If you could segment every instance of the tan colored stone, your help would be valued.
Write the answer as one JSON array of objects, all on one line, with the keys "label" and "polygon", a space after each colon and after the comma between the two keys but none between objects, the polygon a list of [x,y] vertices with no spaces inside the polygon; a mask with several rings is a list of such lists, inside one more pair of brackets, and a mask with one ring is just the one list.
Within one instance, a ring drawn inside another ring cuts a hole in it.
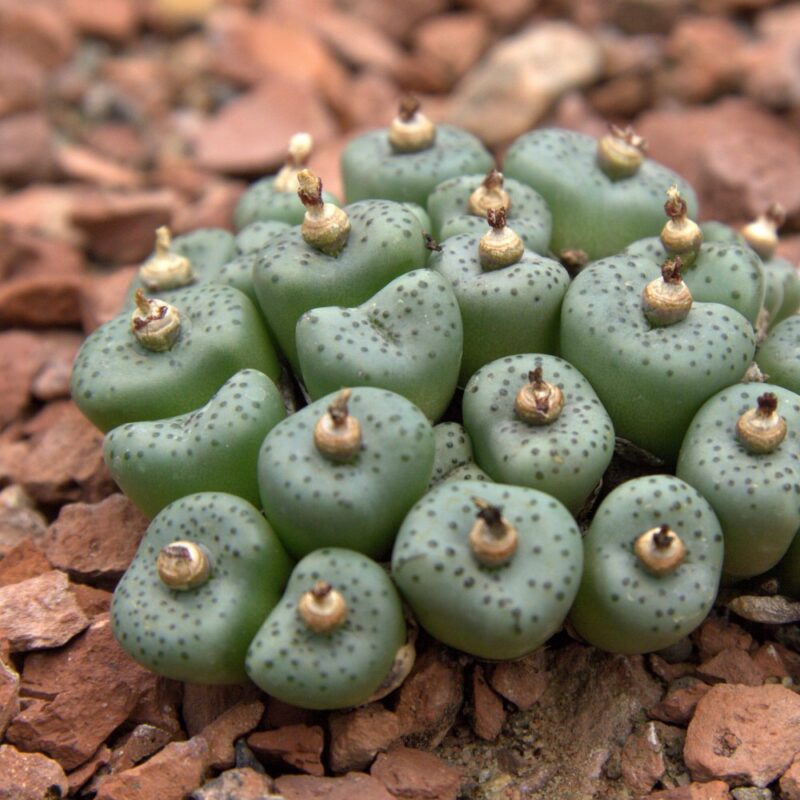
[{"label": "tan colored stone", "polygon": [[96,618],[88,630],[67,646],[56,651],[31,654],[26,659],[22,675],[22,693],[30,699],[22,712],[16,716],[6,734],[6,739],[22,749],[44,752],[58,760],[66,770],[73,770],[89,760],[110,734],[129,717],[146,688],[159,680],[155,675],[136,664],[119,646],[113,636],[108,615]]},{"label": "tan colored stone", "polygon": [[284,702],[267,694],[266,698],[266,709],[264,723],[264,727],[268,729],[284,727],[294,725],[312,725],[320,722],[320,716],[317,712],[307,709],[303,709]]},{"label": "tan colored stone", "polygon": [[536,703],[546,690],[547,684],[546,655],[544,648],[540,648],[520,659],[499,663],[490,671],[489,682],[493,689],[516,706],[521,710],[528,710]]},{"label": "tan colored stone", "polygon": [[39,576],[52,570],[53,566],[44,553],[31,539],[26,539],[7,552],[5,556],[0,562],[0,587],[6,586]]},{"label": "tan colored stone", "polygon": [[648,140],[650,156],[677,171],[692,184],[698,193],[704,218],[717,219],[737,224],[752,220],[772,202],[778,201],[785,207],[790,220],[800,219],[800,136],[791,128],[750,100],[741,98],[729,98],[710,105],[689,108],[648,111],[635,121],[637,132]]},{"label": "tan colored stone", "polygon": [[648,655],[648,662],[651,669],[654,673],[668,684],[673,682],[674,680],[695,674],[696,669],[696,665],[686,662],[669,663],[664,658],[654,653]]},{"label": "tan colored stone", "polygon": [[0,116],[5,116],[22,111],[27,111],[41,107],[44,101],[45,85],[45,69],[21,48],[9,42],[0,44]]},{"label": "tan colored stone", "polygon": [[270,800],[271,797],[278,798],[270,794],[274,784],[269,777],[250,768],[229,769],[218,777],[206,783],[192,794],[191,800]]},{"label": "tan colored stone", "polygon": [[366,706],[345,712],[333,713],[329,718],[330,740],[329,756],[331,769],[338,773],[367,768],[371,764],[378,752],[383,751],[399,740],[402,732],[399,720],[396,714],[379,703],[373,703]]},{"label": "tan colored stone", "polygon": [[183,691],[182,714],[184,724],[189,736],[197,735],[225,712],[242,702],[256,701],[260,694],[256,686],[250,682],[237,685],[206,685],[187,683],[183,684]]},{"label": "tan colored stone", "polygon": [[648,713],[651,717],[665,722],[685,725],[689,722],[699,701],[711,688],[708,684],[697,679],[688,678],[680,679],[671,685],[666,695],[658,704],[649,709]]},{"label": "tan colored stone", "polygon": [[726,783],[722,781],[712,781],[701,783],[697,782],[682,786],[654,792],[646,796],[646,800],[730,800],[731,796]]},{"label": "tan colored stone", "polygon": [[75,37],[69,25],[64,24],[64,20],[56,4],[40,3],[20,3],[11,1],[0,4],[0,45],[11,43],[23,50],[44,67],[53,68],[69,59],[75,47]]},{"label": "tan colored stone", "polygon": [[103,434],[88,421],[71,401],[59,401],[50,404],[27,424],[25,430],[31,437],[27,443],[27,453],[15,467],[15,480],[23,485],[35,500],[44,504],[54,504],[75,501],[97,502],[112,493],[116,488],[104,463],[102,453]]},{"label": "tan colored stone", "polygon": [[12,484],[0,491],[0,557],[5,557],[13,549],[24,542],[29,541],[35,544],[41,542],[46,532],[47,522],[44,516],[35,508],[32,500],[21,486],[17,484]]},{"label": "tan colored stone", "polygon": [[550,21],[538,23],[494,46],[482,62],[461,81],[454,92],[447,120],[466,128],[478,136],[489,146],[499,145],[516,137],[537,123],[560,96],[575,88],[588,85],[601,74],[601,52],[599,46],[589,35],[567,22]]},{"label": "tan colored stone", "polygon": [[621,755],[621,766],[622,776],[627,786],[639,795],[650,791],[664,774],[666,767],[663,751],[663,747],[659,734],[657,724],[653,722],[648,722],[629,736],[624,744]]},{"label": "tan colored stone", "polygon": [[259,757],[279,760],[311,775],[322,776],[325,772],[321,759],[324,742],[323,730],[320,726],[292,725],[273,730],[256,732],[250,735],[247,740],[248,745]]},{"label": "tan colored stone", "polygon": [[28,651],[37,649],[57,647],[67,642],[86,628],[89,622],[70,590],[68,578],[63,572],[52,570],[46,573],[0,588],[0,637],[8,640],[12,652]]},{"label": "tan colored stone", "polygon": [[491,36],[487,19],[484,15],[474,12],[461,12],[444,14],[429,18],[415,30],[412,41],[415,50],[420,54],[440,64],[444,69],[448,89],[457,82],[475,64],[491,42]]},{"label": "tan colored stone", "polygon": [[397,69],[403,57],[402,49],[396,44],[395,40],[366,19],[337,11],[330,10],[309,21],[315,31],[345,62],[362,69],[370,69],[390,74]]},{"label": "tan colored stone", "polygon": [[85,333],[89,334],[102,324],[110,320],[121,311],[126,293],[132,281],[138,270],[138,266],[131,266],[118,269],[109,274],[97,277],[89,284],[85,286],[81,306],[82,327]]},{"label": "tan colored stone", "polygon": [[375,70],[364,70],[355,75],[350,83],[350,90],[337,99],[336,110],[344,119],[348,128],[375,128],[384,127],[395,111],[397,103],[397,87],[391,79]]},{"label": "tan colored stone", "polygon": [[41,328],[56,327],[76,327],[81,323],[80,304],[81,295],[86,278],[82,276],[38,276],[29,278],[19,278],[3,283],[0,287],[0,326]]},{"label": "tan colored stone", "polygon": [[217,180],[207,181],[202,194],[194,203],[179,208],[176,212],[174,220],[174,233],[179,233],[192,231],[201,228],[224,228],[229,229],[233,227],[233,214],[237,203],[244,190],[244,184],[240,182]]},{"label": "tan colored stone", "polygon": [[74,225],[86,235],[88,251],[102,262],[108,264],[122,264],[139,263],[152,252],[153,233],[158,226],[170,224],[178,202],[177,197],[170,191],[157,189],[120,194],[112,190],[92,190],[85,193],[73,206],[71,218]]},{"label": "tan colored stone", "polygon": [[781,796],[783,800],[800,800],[800,755],[797,755],[789,767],[783,774],[780,779],[779,784],[781,792]]},{"label": "tan colored stone", "polygon": [[110,608],[112,593],[107,591],[83,584],[72,584],[72,590],[78,603],[88,618],[92,620],[99,615],[107,613]]},{"label": "tan colored stone", "polygon": [[67,776],[70,795],[74,795],[93,778],[96,772],[107,765],[111,757],[111,751],[109,747],[105,745],[101,746],[91,759],[80,767],[73,771]]},{"label": "tan colored stone", "polygon": [[140,765],[120,773],[111,775],[100,782],[95,800],[183,800],[187,794],[200,787],[208,773],[209,745],[205,739],[199,736],[184,742],[172,742],[151,758]]},{"label": "tan colored stone", "polygon": [[789,677],[795,680],[800,679],[800,655],[777,642],[765,642],[756,652],[753,656],[753,660],[761,671],[765,678],[771,677],[781,679]]},{"label": "tan colored stone", "polygon": [[416,745],[433,748],[439,744],[453,725],[463,702],[463,671],[461,666],[448,655],[446,650],[434,647],[418,658],[409,676],[401,686],[395,711],[397,715],[406,741]]},{"label": "tan colored stone", "polygon": [[367,20],[393,38],[398,41],[402,41],[408,38],[412,31],[425,19],[446,10],[448,4],[447,0],[406,0],[401,3],[376,3],[372,0],[345,0],[336,4],[355,17]]},{"label": "tan colored stone", "polygon": [[174,99],[176,87],[170,67],[169,60],[159,55],[140,50],[134,52],[128,51],[119,56],[105,59],[102,63],[102,75],[107,82],[104,87],[108,94],[107,98],[102,98],[101,102],[119,102],[134,110],[143,116],[158,119],[166,116]]},{"label": "tan colored stone", "polygon": [[800,751],[800,696],[780,685],[767,685],[756,687],[722,684],[712,688],[699,702],[694,716],[688,728],[684,757],[694,779],[701,780],[722,779],[734,786],[749,785],[764,787],[780,776],[790,765],[795,754]]},{"label": "tan colored stone", "polygon": [[313,90],[309,86],[290,79],[275,76],[255,89],[231,101],[203,126],[195,143],[198,163],[203,167],[217,171],[236,174],[256,173],[261,174],[273,171],[285,161],[287,143],[292,135],[299,131],[307,131],[313,135],[315,142],[321,143],[333,137],[334,131],[333,120]]},{"label": "tan colored stone", "polygon": [[0,658],[0,742],[11,720],[19,711],[19,674]]},{"label": "tan colored stone", "polygon": [[136,189],[143,185],[143,176],[138,172],[130,168],[117,163],[85,147],[70,145],[60,145],[55,152],[55,158],[58,169],[65,177],[77,181],[81,181],[103,187]]},{"label": "tan colored stone", "polygon": [[122,42],[134,37],[138,25],[140,5],[134,0],[105,0],[101,5],[89,0],[65,0],[64,11],[67,18],[74,27],[82,33]]},{"label": "tan colored stone", "polygon": [[705,677],[721,680],[731,684],[741,684],[751,686],[760,686],[764,681],[764,674],[747,651],[736,648],[725,648],[710,659],[702,663],[697,669],[698,674]]},{"label": "tan colored stone", "polygon": [[219,770],[232,767],[235,761],[234,744],[236,740],[253,730],[258,724],[264,712],[264,704],[257,700],[243,700],[227,710],[203,729],[199,735],[207,741],[209,746],[209,765],[213,768]]},{"label": "tan colored stone", "polygon": [[26,187],[6,196],[0,197],[0,222],[16,227],[29,229],[42,234],[62,239],[72,244],[80,243],[83,235],[72,225],[71,216],[76,200],[76,192],[73,187],[69,187],[38,184]]},{"label": "tan colored stone", "polygon": [[723,650],[736,648],[747,651],[754,645],[752,636],[736,623],[720,618],[710,617],[692,634],[692,638],[699,651],[699,657],[701,662],[707,661],[717,655]]},{"label": "tan colored stone", "polygon": [[506,715],[502,700],[494,692],[487,682],[481,664],[476,664],[473,669],[472,680],[472,695],[473,707],[472,726],[476,736],[489,741],[494,741],[500,734],[506,719]]},{"label": "tan colored stone", "polygon": [[126,496],[116,493],[95,504],[76,503],[63,506],[55,522],[50,526],[45,546],[49,558],[55,566],[82,580],[118,579],[128,567],[149,524],[149,519],[140,512]]},{"label": "tan colored stone", "polygon": [[733,21],[728,19],[698,16],[687,16],[680,20],[670,33],[665,47],[666,67],[656,74],[656,92],[690,103],[707,101],[738,86],[742,77],[741,53],[746,43],[746,36]]},{"label": "tan colored stone", "polygon": [[[12,745],[0,744],[0,800],[43,800],[50,797],[65,797],[68,791],[68,782],[63,770],[56,761],[37,753],[21,753]],[[55,787],[60,794],[55,794],[51,787]]]},{"label": "tan colored stone", "polygon": [[53,157],[51,129],[46,116],[40,111],[22,112],[0,120],[0,180],[22,183],[48,179],[52,175],[54,161]]},{"label": "tan colored stone", "polygon": [[402,746],[394,746],[388,751],[379,755],[370,771],[371,775],[381,781],[395,797],[416,798],[431,798],[431,800],[456,800],[461,783],[461,772],[430,753]]},{"label": "tan colored stone", "polygon": [[395,795],[391,794],[378,779],[361,773],[349,773],[343,777],[329,778],[300,775],[283,775],[275,780],[275,788],[284,800],[355,800],[396,800]]}]

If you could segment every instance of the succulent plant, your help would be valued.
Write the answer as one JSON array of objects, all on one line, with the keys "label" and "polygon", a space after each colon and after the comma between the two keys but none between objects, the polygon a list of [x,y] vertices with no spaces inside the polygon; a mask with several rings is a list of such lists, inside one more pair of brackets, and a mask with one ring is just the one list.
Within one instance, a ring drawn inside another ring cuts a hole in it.
[{"label": "succulent plant", "polygon": [[308,405],[273,428],[265,438],[259,455],[258,474],[262,507],[289,552],[297,559],[321,547],[346,547],[376,558],[387,555],[402,517],[425,490],[431,474],[434,455],[434,433],[423,413],[404,397],[382,389],[361,387],[327,396]]},{"label": "succulent plant", "polygon": [[424,235],[418,219],[410,210],[390,201],[369,200],[340,209],[323,203],[320,191],[321,183],[311,172],[301,173],[304,183],[303,196],[309,210],[302,229],[294,228],[271,239],[256,256],[253,274],[253,283],[262,311],[282,350],[295,370],[300,370],[295,341],[295,331],[298,320],[305,311],[325,305],[351,306],[365,301],[393,279],[413,269],[424,266],[427,260]]},{"label": "succulent plant", "polygon": [[241,498],[223,493],[198,493],[178,500],[164,508],[150,524],[135,557],[114,592],[111,609],[112,626],[119,643],[135,660],[161,675],[178,680],[210,684],[241,683],[246,677],[244,663],[248,646],[269,612],[277,603],[291,571],[291,561],[274,533],[257,509]]},{"label": "succulent plant", "polygon": [[246,296],[233,288],[210,284],[184,287],[175,305],[156,299],[148,299],[139,291],[135,312],[126,310],[93,332],[84,342],[74,362],[71,385],[73,399],[84,414],[96,425],[105,431],[131,421],[162,419],[191,411],[206,403],[228,378],[244,367],[256,369],[277,382],[280,369],[260,314]]},{"label": "succulent plant", "polygon": [[752,360],[756,344],[752,325],[735,310],[715,303],[693,303],[685,283],[681,280],[679,263],[669,260],[661,268],[661,278],[653,261],[623,254],[591,264],[574,279],[565,297],[561,315],[561,354],[587,377],[613,421],[616,434],[668,462],[674,461],[685,433],[695,413],[710,396],[741,379]]},{"label": "succulent plant", "polygon": [[693,191],[678,175],[652,160],[644,158],[644,141],[629,129],[622,130],[612,127],[611,132],[598,142],[585,134],[557,129],[540,129],[522,135],[509,148],[502,167],[505,175],[531,186],[546,200],[553,217],[553,229],[550,247],[556,255],[566,250],[583,250],[592,261],[615,254],[634,241],[658,234],[663,224],[662,199],[665,189],[673,184],[678,186],[692,213],[696,213],[697,205]]},{"label": "succulent plant", "polygon": [[686,204],[676,186],[671,186],[667,192],[667,200],[664,206],[668,219],[659,236],[640,240],[627,247],[622,254],[647,258],[658,266],[669,258],[680,257],[682,266],[682,276],[695,301],[721,303],[738,311],[755,326],[765,302],[765,284],[764,269],[756,253],[742,241],[704,242],[701,228],[687,216]]},{"label": "succulent plant", "polygon": [[391,671],[398,651],[405,645],[406,633],[401,602],[394,586],[383,568],[362,554],[339,548],[324,548],[311,553],[297,564],[281,601],[271,612],[254,638],[247,654],[247,672],[253,681],[272,696],[296,706],[314,709],[334,709],[362,704],[368,701]]},{"label": "succulent plant", "polygon": [[257,463],[260,446],[268,431],[286,416],[280,393],[272,380],[256,370],[244,369],[232,376],[204,406],[182,415],[162,420],[127,423],[108,432],[103,447],[105,461],[114,480],[126,495],[150,518],[171,502],[187,495],[203,491],[225,492],[239,496],[257,506],[259,502]]},{"label": "succulent plant", "polygon": [[748,383],[729,387],[710,398],[696,414],[684,438],[677,465],[676,475],[697,489],[711,504],[721,524],[725,542],[724,573],[729,576],[739,578],[762,574],[775,565],[787,550],[800,524],[800,396],[781,387],[763,383]]},{"label": "succulent plant", "polygon": [[662,649],[682,639],[703,621],[712,606],[720,580],[724,548],[722,532],[711,506],[693,487],[670,475],[654,475],[626,481],[611,492],[596,510],[584,542],[584,572],[570,616],[575,631],[589,643],[608,651],[622,653],[643,653]]},{"label": "succulent plant", "polygon": [[447,125],[435,125],[420,111],[418,102],[412,98],[405,98],[401,104],[399,113],[388,129],[376,130],[357,136],[347,144],[342,154],[341,165],[346,198],[349,203],[370,198],[382,198],[403,202],[414,202],[425,209],[428,197],[438,183],[454,176],[487,172],[493,165],[494,159],[477,138],[466,131]]},{"label": "succulent plant", "polygon": [[533,489],[476,481],[448,481],[432,489],[410,510],[399,531],[392,556],[392,577],[423,628],[442,642],[481,658],[502,659],[518,658],[543,644],[562,624],[577,589],[582,569],[582,549],[579,529],[566,508],[553,497]]},{"label": "succulent plant", "polygon": [[346,386],[373,386],[391,390],[409,399],[433,421],[444,413],[455,391],[462,351],[462,325],[458,304],[448,281],[438,273],[428,269],[419,269],[407,273],[393,280],[371,298],[356,308],[324,307],[306,312],[297,323],[296,340],[300,369],[309,395],[315,399]]},{"label": "succulent plant", "polygon": [[471,441],[469,435],[463,426],[455,422],[443,422],[434,426],[435,450],[433,470],[428,489],[446,481],[465,480],[474,480],[491,482],[491,478],[475,463]]},{"label": "succulent plant", "polygon": [[[742,229],[742,236],[763,261],[767,284],[771,291],[771,301],[767,308],[771,312],[767,320],[770,329],[800,309],[800,275],[794,265],[785,259],[777,257],[775,253],[778,243],[778,230],[785,220],[785,210],[778,204],[772,204],[762,215]],[[780,295],[780,304],[776,301]]]},{"label": "succulent plant", "polygon": [[463,323],[464,347],[458,383],[463,386],[480,367],[500,357],[523,352],[555,353],[557,347],[560,306],[569,285],[569,274],[559,263],[524,249],[521,239],[506,223],[504,211],[490,211],[490,229],[479,239],[469,234],[456,235],[442,243],[439,250],[431,255],[429,266],[449,280],[458,301]]},{"label": "succulent plant", "polygon": [[235,237],[236,251],[237,256],[247,255],[258,252],[274,235],[284,232],[292,226],[288,223],[275,220],[257,220],[250,223],[240,230]]},{"label": "succulent plant", "polygon": [[786,388],[795,393],[800,395],[800,316],[794,315],[781,322],[771,330],[766,340],[759,349],[756,356],[756,362],[770,382]]},{"label": "succulent plant", "polygon": [[506,208],[508,222],[521,238],[526,248],[542,255],[547,255],[552,226],[551,214],[543,198],[530,187],[515,180],[504,180],[503,174],[493,168],[486,176],[474,175],[461,176],[449,179],[436,186],[428,199],[428,210],[431,221],[430,233],[440,242],[459,234],[467,233],[481,237],[486,231],[486,220],[489,209]]},{"label": "succulent plant", "polygon": [[[303,221],[305,210],[297,195],[298,187],[297,174],[306,168],[313,146],[312,137],[307,133],[297,133],[290,139],[286,163],[276,175],[263,178],[252,185],[241,195],[234,212],[234,223],[237,230],[241,231],[255,221],[275,221],[295,225],[299,224]],[[326,203],[337,204],[337,198],[326,192],[323,199]]]},{"label": "succulent plant", "polygon": [[172,238],[170,231],[165,225],[156,230],[156,240],[154,252],[140,267],[129,288],[126,297],[126,305],[134,305],[136,291],[153,292],[168,300],[179,297],[184,287],[191,286],[214,281],[221,267],[236,255],[235,239],[229,232],[218,228],[201,229]]},{"label": "succulent plant", "polygon": [[472,439],[476,463],[497,482],[531,487],[554,496],[572,512],[577,513],[601,478],[613,455],[614,430],[610,419],[589,382],[569,363],[555,356],[531,354],[518,354],[489,363],[472,376],[465,390],[462,407],[465,427]]}]

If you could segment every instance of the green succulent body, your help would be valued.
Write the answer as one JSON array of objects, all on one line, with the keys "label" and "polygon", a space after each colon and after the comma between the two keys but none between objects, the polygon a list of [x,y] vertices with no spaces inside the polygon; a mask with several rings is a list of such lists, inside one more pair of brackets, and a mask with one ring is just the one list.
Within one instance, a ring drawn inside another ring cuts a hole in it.
[{"label": "green succulent body", "polygon": [[778,277],[782,287],[782,303],[770,320],[770,329],[800,310],[800,273],[792,263],[785,259],[774,257],[764,263],[764,269],[773,281]]},{"label": "green succulent body", "polygon": [[663,226],[665,193],[670,186],[677,185],[689,208],[691,216],[696,217],[697,203],[692,188],[674,172],[651,160],[645,159],[638,171],[630,177],[614,180],[606,175],[597,163],[597,141],[582,133],[557,129],[540,129],[523,135],[514,142],[506,154],[503,167],[504,174],[532,187],[546,200],[553,217],[553,229],[550,247],[555,254],[570,248],[584,250],[591,261],[615,254],[636,240],[658,234]]},{"label": "green succulent body", "polygon": [[329,256],[313,248],[304,241],[299,229],[292,229],[271,239],[257,255],[254,266],[253,283],[262,311],[282,350],[295,370],[300,371],[295,339],[297,322],[303,313],[317,307],[333,305],[350,306],[364,302],[393,279],[411,270],[425,265],[428,252],[425,248],[424,233],[417,217],[399,204],[383,200],[371,200],[345,207],[350,220],[351,228],[347,245],[337,256]]},{"label": "green succulent body", "polygon": [[[247,648],[268,613],[279,601],[293,564],[260,512],[240,497],[219,493],[198,493],[181,499],[164,508],[152,521],[131,564],[115,590],[111,608],[112,629],[120,644],[136,661],[159,674],[176,680],[212,684],[239,683],[246,679],[244,665]],[[174,541],[190,541],[201,546],[210,559],[211,575],[205,584],[183,591],[168,588],[159,576],[155,563],[161,549]]]},{"label": "green succulent body", "polygon": [[360,422],[362,430],[362,447],[353,459],[342,463],[331,460],[316,448],[313,434],[314,428],[336,396],[330,395],[310,404],[272,429],[264,440],[259,458],[258,475],[262,505],[268,518],[291,554],[299,558],[321,547],[346,547],[378,559],[388,554],[395,534],[406,512],[426,489],[432,470],[434,455],[434,436],[432,428],[422,412],[401,395],[371,387],[353,388],[348,405],[350,415]]},{"label": "green succulent body", "polygon": [[[441,242],[455,235],[468,233],[479,238],[488,230],[485,216],[472,214],[467,204],[473,191],[482,184],[485,175],[467,175],[449,179],[436,186],[428,199],[428,209],[434,238]],[[529,186],[513,179],[503,182],[511,202],[507,215],[508,225],[522,238],[526,248],[542,255],[547,255],[552,226],[552,217],[544,199]]]},{"label": "green succulent body", "polygon": [[503,268],[486,271],[481,265],[479,254],[479,239],[469,234],[460,234],[443,242],[441,251],[432,255],[428,265],[448,279],[457,298],[463,323],[464,346],[458,385],[463,386],[480,367],[503,356],[526,352],[553,353],[557,350],[560,309],[569,284],[569,274],[559,263],[529,251],[524,252],[519,262]]},{"label": "green succulent body", "polygon": [[[723,536],[711,506],[695,489],[671,475],[656,475],[627,481],[610,493],[597,509],[584,542],[584,573],[569,619],[578,634],[590,643],[607,651],[633,654],[659,650],[682,639],[703,621],[713,604],[720,578],[723,556]],[[666,524],[681,538],[687,549],[686,558],[669,574],[656,575],[645,566],[634,551],[634,543],[643,532]]]},{"label": "green succulent body", "polygon": [[275,235],[286,231],[291,225],[286,222],[275,220],[255,220],[242,228],[235,236],[236,251],[237,255],[245,255],[257,252]]},{"label": "green succulent body", "polygon": [[428,489],[446,481],[463,480],[473,480],[491,482],[491,478],[475,463],[471,441],[469,435],[463,426],[454,422],[443,422],[434,426],[435,450],[433,470]]},{"label": "green succulent body", "polygon": [[779,323],[772,331],[756,355],[756,363],[771,383],[777,384],[795,393],[800,395],[800,316],[794,315]]},{"label": "green succulent body", "polygon": [[[247,672],[253,681],[272,696],[296,706],[321,710],[347,707],[365,703],[389,674],[397,651],[406,641],[406,632],[401,603],[397,591],[383,568],[362,554],[339,548],[325,548],[310,554],[297,564],[281,601],[272,611],[253,640],[247,656]],[[304,592],[311,590],[317,581],[326,581],[343,596],[347,606],[346,618],[342,626],[326,634],[310,630],[298,614],[298,601]]]},{"label": "green succulent body", "polygon": [[651,326],[642,309],[642,291],[647,283],[660,275],[652,260],[622,256],[598,261],[580,272],[567,291],[561,314],[561,354],[587,377],[613,421],[616,434],[666,461],[674,462],[682,439],[695,413],[710,396],[741,379],[753,358],[755,343],[752,325],[734,309],[714,303],[694,303],[686,318],[671,325]]},{"label": "green succulent body", "polygon": [[[765,303],[766,284],[763,267],[757,254],[747,245],[726,243],[703,243],[694,263],[682,271],[682,277],[689,288],[695,301],[720,303],[736,310],[755,326],[760,312]],[[647,258],[656,266],[660,266],[668,257],[668,253],[657,236],[635,242],[621,254]]]},{"label": "green succulent body", "polygon": [[392,149],[385,129],[368,132],[351,140],[343,151],[341,163],[345,194],[348,202],[372,198],[382,198],[403,202],[414,202],[425,209],[428,197],[436,185],[449,178],[466,174],[484,174],[494,166],[494,159],[477,138],[470,133],[452,126],[439,125],[433,146],[416,152],[397,153]]},{"label": "green succulent body", "polygon": [[[194,279],[188,286],[194,286],[215,281],[221,267],[236,255],[236,244],[233,235],[224,229],[210,228],[200,229],[175,237],[171,243],[171,252],[184,256],[191,262]],[[126,295],[126,306],[132,306],[137,289],[142,289],[147,296],[153,295],[171,302],[180,297],[186,287],[167,289],[149,289],[137,274],[133,279]]]},{"label": "green succulent body", "polygon": [[800,598],[800,536],[795,535],[787,551],[773,572],[779,583],[779,594],[797,599]]},{"label": "green succulent body", "polygon": [[238,372],[227,381],[204,406],[183,415],[156,421],[131,422],[113,429],[105,437],[103,449],[106,464],[117,485],[147,515],[152,517],[171,502],[187,495],[203,491],[225,492],[241,497],[258,506],[257,460],[261,443],[269,430],[286,416],[280,393],[273,381],[263,374],[249,368]]},{"label": "green succulent body", "polygon": [[[582,566],[582,549],[579,529],[570,514],[556,499],[533,489],[476,481],[446,481],[427,493],[408,514],[399,532],[392,556],[392,576],[423,627],[443,643],[485,659],[514,659],[537,648],[561,627],[579,584]],[[476,521],[475,497],[500,508],[503,516],[517,529],[518,541],[516,551],[507,563],[496,567],[483,566],[476,558],[469,545],[469,534]]]},{"label": "green succulent body", "polygon": [[[296,192],[276,191],[273,186],[276,176],[268,176],[255,182],[241,195],[234,212],[234,225],[240,232],[253,222],[260,221],[274,221],[286,223],[293,226],[302,223],[305,213],[305,209]],[[336,205],[340,204],[336,197],[327,192],[323,192],[323,201]]]},{"label": "green succulent body", "polygon": [[427,269],[418,269],[407,273],[393,280],[366,302],[355,308],[324,307],[311,310],[302,316],[297,324],[296,341],[300,366],[306,388],[312,398],[316,399],[346,386],[373,386],[391,390],[409,399],[432,420],[438,419],[445,411],[455,391],[463,344],[462,325],[458,304],[448,281],[438,273]]},{"label": "green succulent body", "polygon": [[[577,513],[602,476],[612,457],[614,448],[614,429],[608,415],[589,382],[569,363],[554,356],[534,354],[519,354],[488,363],[473,376],[465,389],[462,407],[465,427],[472,439],[477,464],[497,482],[525,486],[545,492],[555,497],[573,513]],[[515,399],[519,390],[528,383],[529,372],[541,366],[544,380],[559,387],[564,394],[564,407],[557,419],[549,424],[535,425],[520,419],[515,410]]]},{"label": "green succulent body", "polygon": [[189,412],[206,403],[228,378],[241,369],[252,367],[277,382],[280,370],[277,358],[260,315],[249,299],[239,291],[225,286],[208,284],[183,288],[179,301],[175,300],[181,315],[180,333],[169,351],[155,352],[147,349],[139,343],[131,330],[130,311],[125,311],[95,331],[85,340],[74,363],[71,386],[73,399],[84,414],[96,425],[105,431],[131,421],[161,419]]},{"label": "green succulent body", "polygon": [[[725,540],[724,574],[737,578],[750,577],[764,573],[778,562],[788,548],[800,524],[800,396],[779,386],[761,383],[749,383],[729,387],[708,400],[693,419],[682,444],[676,470],[677,476],[696,488],[711,504],[721,524]],[[787,422],[788,431],[785,439],[773,452],[760,454],[750,452],[739,440],[736,433],[736,423],[742,413],[757,406],[757,398],[769,391],[778,397],[778,412]]]}]

